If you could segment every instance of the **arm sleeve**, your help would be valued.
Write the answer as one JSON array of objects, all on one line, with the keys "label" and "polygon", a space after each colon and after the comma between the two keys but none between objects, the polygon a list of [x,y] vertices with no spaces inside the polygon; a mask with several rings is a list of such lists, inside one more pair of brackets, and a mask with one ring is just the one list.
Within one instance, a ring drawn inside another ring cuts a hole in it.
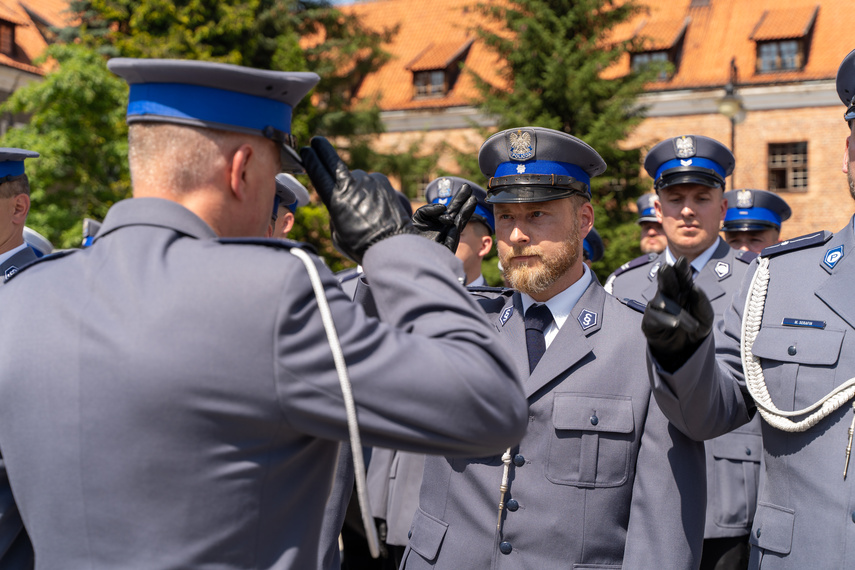
[{"label": "arm sleeve", "polygon": [[[417,236],[405,235],[387,239],[370,248],[363,261],[382,321],[368,317],[337,288],[332,273],[319,267],[348,368],[358,412],[363,444],[423,453],[475,456],[497,453],[520,440],[527,424],[527,405],[516,369],[503,347],[497,331],[456,278],[460,262],[443,247]],[[308,276],[295,272],[282,291],[275,333],[277,391],[286,422],[299,431],[326,439],[347,439],[347,429],[343,402],[331,352]]]}]

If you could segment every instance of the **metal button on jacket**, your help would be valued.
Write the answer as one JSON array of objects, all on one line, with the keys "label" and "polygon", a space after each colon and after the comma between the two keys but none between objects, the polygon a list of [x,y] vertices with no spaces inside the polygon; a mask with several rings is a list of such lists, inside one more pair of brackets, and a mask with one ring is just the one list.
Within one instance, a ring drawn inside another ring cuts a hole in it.
[{"label": "metal button on jacket", "polygon": [[790,346],[787,351],[790,356],[794,356],[797,354],[797,350],[795,346]]},{"label": "metal button on jacket", "polygon": [[524,466],[525,462],[525,457],[520,454],[516,454],[513,459],[514,464],[518,467]]},{"label": "metal button on jacket", "polygon": [[511,543],[507,541],[502,541],[504,542],[501,542],[499,547],[501,552],[506,555],[511,553],[512,549],[512,547]]},{"label": "metal button on jacket", "polygon": [[518,500],[512,499],[507,502],[507,509],[510,511],[514,512],[518,510],[519,506]]},{"label": "metal button on jacket", "polygon": [[746,448],[746,455],[749,456],[752,454],[751,450],[750,448]]},{"label": "metal button on jacket", "polygon": [[592,415],[590,418],[590,420],[591,424],[595,426],[597,425],[599,421],[597,416],[596,415]]}]

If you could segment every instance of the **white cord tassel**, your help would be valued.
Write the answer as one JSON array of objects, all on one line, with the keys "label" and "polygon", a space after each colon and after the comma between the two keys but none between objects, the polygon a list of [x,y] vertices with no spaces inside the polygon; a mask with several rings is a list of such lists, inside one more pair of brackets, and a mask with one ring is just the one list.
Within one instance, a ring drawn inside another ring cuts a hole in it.
[{"label": "white cord tassel", "polygon": [[497,531],[501,531],[502,521],[502,516],[504,508],[504,501],[508,486],[509,472],[511,461],[511,448],[508,448],[502,456],[503,465],[504,463],[502,481],[500,487],[500,499],[498,507],[498,512]]},{"label": "white cord tassel", "polygon": [[366,486],[366,473],[361,441],[359,433],[356,409],[351,386],[343,353],[321,279],[313,260],[307,253],[295,247],[290,252],[301,259],[306,267],[316,298],[333,356],[341,387],[346,413],[348,427],[353,456],[357,494],[370,553],[376,560],[380,555],[379,541],[370,506]]},{"label": "white cord tassel", "polygon": [[[743,315],[741,337],[741,357],[748,391],[754,400],[761,415],[773,428],[788,432],[804,432],[838,409],[855,396],[855,378],[849,379],[814,404],[801,410],[788,412],[780,410],[774,404],[768,391],[760,360],[752,352],[752,348],[760,329],[770,277],[769,266],[769,258],[760,258],[757,269],[752,279]],[[793,421],[788,418],[806,415],[811,415],[799,421]]]}]

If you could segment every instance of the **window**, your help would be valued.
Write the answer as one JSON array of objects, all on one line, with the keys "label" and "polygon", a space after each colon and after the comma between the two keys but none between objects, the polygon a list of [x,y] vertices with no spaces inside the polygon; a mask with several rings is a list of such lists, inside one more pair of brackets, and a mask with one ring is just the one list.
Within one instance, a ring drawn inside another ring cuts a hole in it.
[{"label": "window", "polygon": [[804,55],[803,42],[800,40],[788,40],[784,41],[760,42],[757,45],[758,54],[757,57],[757,73],[763,73],[791,70],[798,70],[802,68],[804,63]]},{"label": "window", "polygon": [[441,97],[446,93],[445,72],[442,70],[433,70],[431,71],[422,71],[414,73],[415,98],[422,98]]},{"label": "window", "polygon": [[[647,66],[654,63],[658,63],[662,64],[666,63],[670,61],[669,56],[667,51],[657,51],[653,52],[644,52],[632,54],[631,61],[633,71],[638,71]],[[660,81],[665,81],[669,79],[669,75],[668,70],[664,68],[664,64],[663,68],[659,73],[656,79]]]},{"label": "window", "polygon": [[14,26],[8,23],[2,22],[4,23],[0,23],[0,53],[12,56],[14,53]]},{"label": "window", "polygon": [[804,192],[808,190],[808,174],[807,163],[808,157],[807,142],[795,142],[797,143],[769,144],[768,148],[769,166],[769,189],[773,191],[781,191]]}]

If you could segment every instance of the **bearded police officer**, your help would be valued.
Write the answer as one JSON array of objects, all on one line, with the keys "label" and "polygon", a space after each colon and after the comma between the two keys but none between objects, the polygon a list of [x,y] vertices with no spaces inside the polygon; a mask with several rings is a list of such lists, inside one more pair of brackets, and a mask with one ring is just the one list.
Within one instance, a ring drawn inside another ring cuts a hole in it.
[{"label": "bearded police officer", "polygon": [[726,192],[724,196],[728,203],[728,207],[722,227],[725,240],[731,248],[759,253],[764,249],[779,242],[782,222],[790,218],[792,212],[785,200],[775,193],[762,190],[743,189]]},{"label": "bearded police officer", "polygon": [[[698,439],[712,438],[747,421],[753,412],[761,414],[764,455],[764,480],[751,535],[751,569],[851,568],[855,543],[855,495],[853,491],[852,437],[854,420],[852,378],[855,374],[855,305],[852,293],[854,279],[855,217],[839,233],[819,232],[782,242],[764,250],[727,311],[723,328],[710,335],[714,320],[708,300],[692,283],[683,263],[660,274],[660,294],[649,304],[643,322],[653,360],[651,371],[657,399],[668,416],[687,433]],[[837,92],[847,108],[845,118],[850,124],[843,164],[854,199],[855,187],[851,166],[855,157],[851,130],[855,113],[855,50],[846,57],[837,73]]]},{"label": "bearded police officer", "polygon": [[[619,268],[608,279],[606,288],[619,298],[651,300],[657,292],[656,274],[663,266],[673,264],[677,257],[684,256],[690,263],[696,283],[712,302],[717,321],[721,320],[754,254],[731,249],[719,236],[719,227],[727,209],[724,197],[725,178],[734,168],[734,156],[723,144],[706,137],[688,135],[665,140],[652,148],[643,165],[653,179],[658,196],[655,207],[669,244],[664,252],[656,256],[643,256]],[[706,444],[707,482],[708,489],[703,568],[745,568],[748,558],[748,534],[755,509],[759,476],[761,449],[759,425],[757,421]]]},{"label": "bearded police officer", "polygon": [[228,238],[264,234],[271,218],[277,171],[298,166],[289,131],[291,110],[319,79],[315,74],[274,72],[199,61],[112,59],[107,65],[131,84],[128,110],[130,163],[135,197],[112,206],[92,247],[35,262],[0,290],[5,322],[0,331],[0,445],[14,492],[42,568],[315,568],[322,517],[340,441],[349,437],[335,350],[347,368],[363,443],[463,456],[496,453],[518,440],[525,428],[526,408],[516,373],[493,327],[457,280],[463,269],[447,248],[414,234],[410,220],[399,213],[397,199],[372,178],[349,171],[326,140],[316,139],[301,152],[305,167],[328,208],[340,247],[364,265],[383,307],[385,324],[369,318],[343,294],[322,262],[278,240]]},{"label": "bearded police officer", "polygon": [[667,243],[667,239],[663,230],[662,224],[657,217],[655,208],[656,194],[649,193],[641,196],[637,201],[638,218],[637,222],[641,228],[640,245],[641,252],[645,254],[658,254],[665,250]]},{"label": "bearded police officer", "polygon": [[634,329],[642,315],[606,293],[582,260],[582,241],[593,225],[594,215],[590,200],[590,178],[602,173],[607,166],[595,150],[570,134],[537,127],[527,127],[500,132],[487,139],[479,153],[480,170],[489,178],[488,201],[493,204],[499,252],[505,276],[515,289],[476,289],[479,300],[519,368],[529,403],[529,425],[524,439],[501,455],[473,456],[468,459],[426,457],[419,511],[415,514],[404,569],[518,568],[556,569],[592,567],[625,568],[692,568],[698,565],[703,529],[704,480],[703,449],[670,425],[653,401],[644,361],[644,338]]}]

